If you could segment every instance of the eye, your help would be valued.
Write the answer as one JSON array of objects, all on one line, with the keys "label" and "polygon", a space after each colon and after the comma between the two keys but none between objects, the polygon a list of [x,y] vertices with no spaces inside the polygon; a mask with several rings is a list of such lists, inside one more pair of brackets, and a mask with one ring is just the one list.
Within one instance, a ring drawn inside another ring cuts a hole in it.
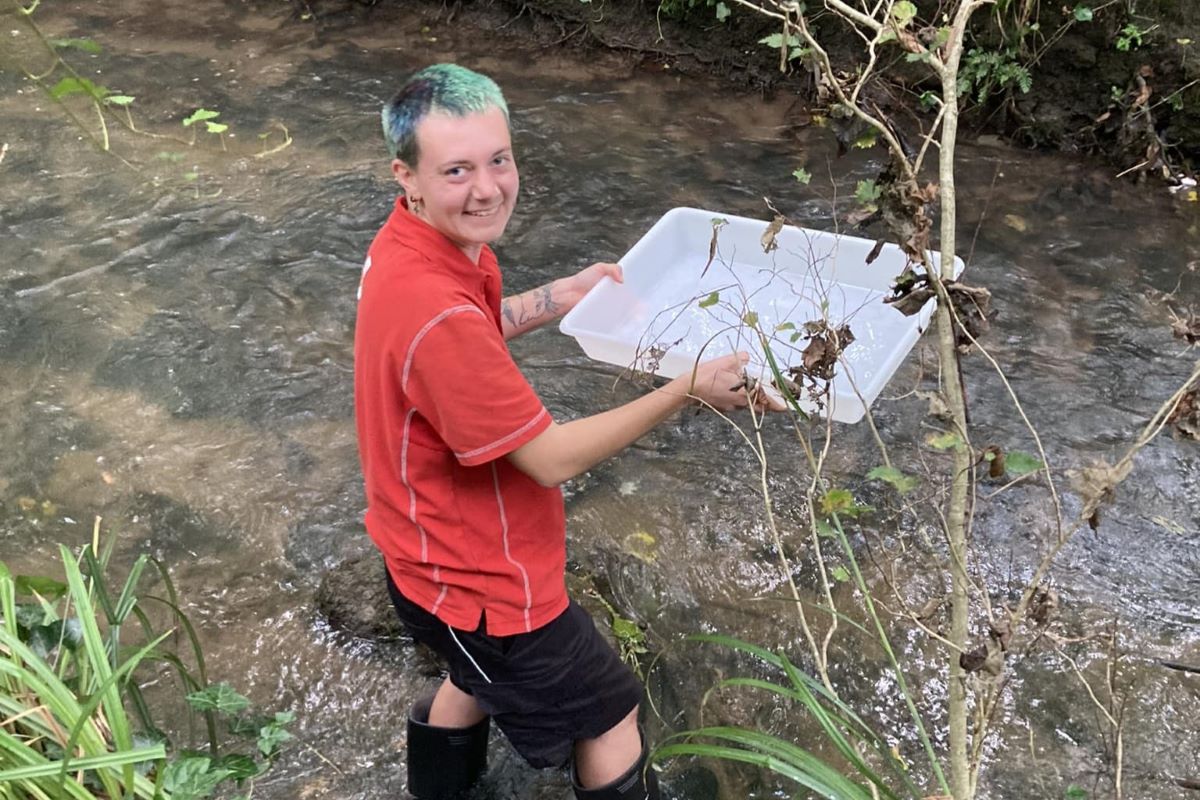
[{"label": "eye", "polygon": [[493,159],[492,163],[496,166],[500,166],[508,163],[511,161],[511,157],[507,155],[498,155]]},{"label": "eye", "polygon": [[465,173],[465,168],[461,166],[455,166],[446,170],[444,173],[447,177],[462,177]]}]

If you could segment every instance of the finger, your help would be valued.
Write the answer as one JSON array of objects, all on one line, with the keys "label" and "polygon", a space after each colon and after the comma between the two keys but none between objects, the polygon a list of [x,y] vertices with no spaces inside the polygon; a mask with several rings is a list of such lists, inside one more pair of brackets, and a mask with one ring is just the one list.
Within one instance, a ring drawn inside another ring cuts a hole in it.
[{"label": "finger", "polygon": [[619,283],[624,283],[623,267],[618,263],[614,263],[606,265],[609,267],[608,274],[614,280]]}]

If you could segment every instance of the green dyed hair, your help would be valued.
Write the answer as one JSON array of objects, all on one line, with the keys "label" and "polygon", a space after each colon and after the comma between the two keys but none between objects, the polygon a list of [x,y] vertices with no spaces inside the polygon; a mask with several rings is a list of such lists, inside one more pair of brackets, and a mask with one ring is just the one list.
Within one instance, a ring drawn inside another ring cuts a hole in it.
[{"label": "green dyed hair", "polygon": [[416,138],[416,127],[430,112],[439,112],[461,117],[499,107],[508,120],[507,105],[501,91],[495,82],[486,76],[455,64],[442,63],[426,67],[408,78],[395,95],[382,109],[382,122],[384,135],[392,156],[415,168],[419,156]]}]

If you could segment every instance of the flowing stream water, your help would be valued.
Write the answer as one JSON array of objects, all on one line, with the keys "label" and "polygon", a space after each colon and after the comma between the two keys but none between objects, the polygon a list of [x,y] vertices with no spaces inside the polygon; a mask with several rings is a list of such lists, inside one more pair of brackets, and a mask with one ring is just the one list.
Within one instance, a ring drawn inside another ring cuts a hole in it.
[{"label": "flowing stream water", "polygon": [[[352,414],[352,349],[355,293],[364,252],[396,195],[378,128],[378,109],[402,77],[423,64],[451,59],[491,74],[507,92],[522,175],[521,202],[498,251],[509,292],[529,289],[597,260],[617,259],[667,209],[684,205],[767,219],[764,195],[799,224],[830,231],[851,204],[856,182],[878,174],[875,152],[836,158],[831,134],[819,127],[795,128],[790,99],[765,100],[611,55],[534,52],[517,40],[423,18],[398,3],[319,21],[299,18],[289,3],[164,0],[156,4],[44,0],[34,19],[52,37],[94,37],[104,51],[67,56],[92,80],[136,98],[131,110],[139,127],[188,139],[179,121],[198,107],[220,110],[225,140],[202,132],[195,146],[113,130],[113,146],[139,169],[97,152],[58,107],[20,75],[49,65],[28,29],[11,11],[0,17],[0,140],[9,146],[0,167],[0,557],[17,573],[55,573],[56,544],[89,542],[97,514],[122,566],[144,551],[167,561],[203,640],[214,679],[227,679],[261,707],[296,711],[295,741],[255,791],[256,798],[402,797],[404,716],[409,700],[433,680],[408,646],[357,641],[329,629],[313,607],[322,572],[367,549]],[[1057,470],[1116,455],[1188,374],[1197,354],[1171,338],[1163,293],[1179,288],[1171,307],[1200,306],[1200,205],[1129,184],[1097,164],[981,143],[962,145],[959,185],[966,280],[990,288],[999,314],[987,339]],[[571,566],[595,576],[621,611],[643,624],[663,656],[650,671],[654,734],[697,722],[706,689],[748,663],[678,642],[687,632],[723,632],[804,657],[763,511],[756,460],[723,421],[689,413],[567,486]],[[1054,577],[1068,633],[1083,634],[1119,621],[1130,700],[1125,708],[1126,798],[1187,798],[1177,780],[1200,780],[1200,677],[1162,669],[1155,660],[1200,661],[1200,445],[1164,434],[1146,449],[1096,531],[1083,530],[1064,551]],[[1072,783],[1104,796],[1105,739],[1096,709],[1065,661],[1046,646],[1013,669],[1011,698],[1000,707],[981,788],[985,798],[1062,797]],[[1051,513],[1045,493],[1030,480],[1012,487],[980,486],[973,569],[1001,601],[1031,573]],[[513,343],[518,361],[557,419],[588,415],[636,394],[615,369],[589,361],[572,340],[549,327]],[[874,406],[879,434],[910,473],[946,458],[921,444],[937,427],[913,387],[928,388],[931,359],[920,343]],[[910,758],[919,754],[879,648],[848,634],[834,647],[835,676]],[[963,360],[977,442],[1034,450],[1000,378],[979,355]],[[798,510],[808,472],[783,420],[765,425],[775,470],[770,483],[787,538],[801,553],[805,534]],[[671,766],[692,797],[790,797],[787,785],[721,766]],[[869,428],[838,426],[827,473],[873,503],[886,494],[860,477],[879,460]],[[491,748],[496,797],[569,797],[564,773],[529,771],[499,738]],[[723,695],[716,712],[818,748],[812,726],[759,696]],[[923,707],[934,714],[946,690],[927,640],[900,636]],[[938,576],[911,566],[895,580],[914,607],[932,597]],[[1104,673],[1103,643],[1067,644],[1093,680]],[[796,577],[814,603],[812,563],[799,554]],[[808,187],[791,177],[798,166],[816,176]],[[96,125],[86,106],[73,105],[84,125]]]}]

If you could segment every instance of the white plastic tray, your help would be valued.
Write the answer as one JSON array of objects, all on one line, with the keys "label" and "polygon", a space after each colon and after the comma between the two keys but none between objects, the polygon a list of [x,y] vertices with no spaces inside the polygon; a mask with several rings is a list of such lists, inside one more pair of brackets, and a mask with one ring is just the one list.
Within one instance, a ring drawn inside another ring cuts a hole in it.
[{"label": "white plastic tray", "polygon": [[[907,317],[883,302],[895,277],[903,270],[906,259],[899,247],[888,243],[870,265],[865,262],[875,243],[870,240],[787,226],[777,234],[775,251],[765,252],[761,241],[768,222],[691,208],[676,208],[666,213],[622,259],[624,285],[606,278],[562,319],[560,330],[576,339],[590,358],[672,378],[690,371],[699,355],[703,360],[741,350],[752,353],[748,372],[768,383],[771,376],[760,342],[743,320],[747,312],[755,312],[759,329],[773,335],[770,347],[781,369],[798,363],[808,340],[788,341],[807,322],[824,318],[833,327],[848,323],[856,339],[841,355],[824,409],[808,406],[841,422],[858,422],[899,366],[929,322],[935,303],[930,300],[918,315]],[[715,255],[705,271],[716,219],[728,221],[719,230]],[[715,291],[720,301],[702,307]],[[955,275],[963,270],[961,259],[955,259]],[[932,253],[932,263],[939,264],[939,254]]]}]

